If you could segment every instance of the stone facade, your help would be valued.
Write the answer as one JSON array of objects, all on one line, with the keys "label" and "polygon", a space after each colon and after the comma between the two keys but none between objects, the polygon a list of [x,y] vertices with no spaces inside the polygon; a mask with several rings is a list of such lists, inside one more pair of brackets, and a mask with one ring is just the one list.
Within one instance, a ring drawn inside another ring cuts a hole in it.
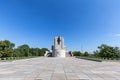
[{"label": "stone facade", "polygon": [[54,45],[52,47],[52,56],[55,57],[66,57],[67,50],[65,45],[64,44],[64,38],[60,36],[56,37],[55,37],[54,41]]}]

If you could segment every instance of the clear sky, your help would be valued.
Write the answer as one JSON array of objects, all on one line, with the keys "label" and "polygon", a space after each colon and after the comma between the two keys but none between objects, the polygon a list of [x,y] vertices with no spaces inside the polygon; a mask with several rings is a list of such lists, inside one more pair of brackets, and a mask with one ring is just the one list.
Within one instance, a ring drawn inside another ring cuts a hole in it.
[{"label": "clear sky", "polygon": [[4,40],[7,39],[16,44],[16,47],[23,44],[27,44],[31,47],[38,47],[40,48],[45,47],[51,49],[51,45],[53,44],[54,37],[57,36],[63,36],[65,40],[65,44],[69,50],[81,50],[81,46],[84,52],[85,50],[89,51],[93,51],[97,49],[97,46],[102,45],[100,44],[105,43],[112,46],[116,46],[120,47],[120,0],[0,0],[0,40]]}]

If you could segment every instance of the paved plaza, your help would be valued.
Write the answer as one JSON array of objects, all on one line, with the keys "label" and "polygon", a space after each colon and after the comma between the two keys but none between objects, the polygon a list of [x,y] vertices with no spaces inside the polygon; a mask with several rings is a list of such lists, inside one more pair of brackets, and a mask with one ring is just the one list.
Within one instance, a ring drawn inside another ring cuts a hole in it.
[{"label": "paved plaza", "polygon": [[34,58],[30,59],[20,60],[9,62],[0,62],[0,80],[120,80],[120,63],[118,62],[98,62],[85,60],[79,59],[73,57],[63,58],[53,58],[42,57],[38,58]]}]

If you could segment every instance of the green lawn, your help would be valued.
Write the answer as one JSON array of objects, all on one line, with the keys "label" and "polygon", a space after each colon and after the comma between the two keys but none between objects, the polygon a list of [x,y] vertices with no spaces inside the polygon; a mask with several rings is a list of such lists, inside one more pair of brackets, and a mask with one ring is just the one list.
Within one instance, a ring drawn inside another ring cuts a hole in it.
[{"label": "green lawn", "polygon": [[86,57],[79,56],[75,57],[78,58],[88,60],[100,62],[105,61],[111,62],[120,61],[120,60],[111,60],[99,58],[91,57]]},{"label": "green lawn", "polygon": [[0,60],[0,62],[12,61],[17,60],[26,59],[39,57],[41,56],[33,56],[31,57],[7,57]]}]

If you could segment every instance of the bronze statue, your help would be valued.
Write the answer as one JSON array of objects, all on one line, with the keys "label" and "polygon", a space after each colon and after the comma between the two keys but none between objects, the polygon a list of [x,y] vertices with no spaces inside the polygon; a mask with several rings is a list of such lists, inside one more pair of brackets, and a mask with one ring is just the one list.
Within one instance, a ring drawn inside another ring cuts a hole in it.
[{"label": "bronze statue", "polygon": [[57,40],[58,44],[60,44],[60,40],[61,42],[60,35]]}]

